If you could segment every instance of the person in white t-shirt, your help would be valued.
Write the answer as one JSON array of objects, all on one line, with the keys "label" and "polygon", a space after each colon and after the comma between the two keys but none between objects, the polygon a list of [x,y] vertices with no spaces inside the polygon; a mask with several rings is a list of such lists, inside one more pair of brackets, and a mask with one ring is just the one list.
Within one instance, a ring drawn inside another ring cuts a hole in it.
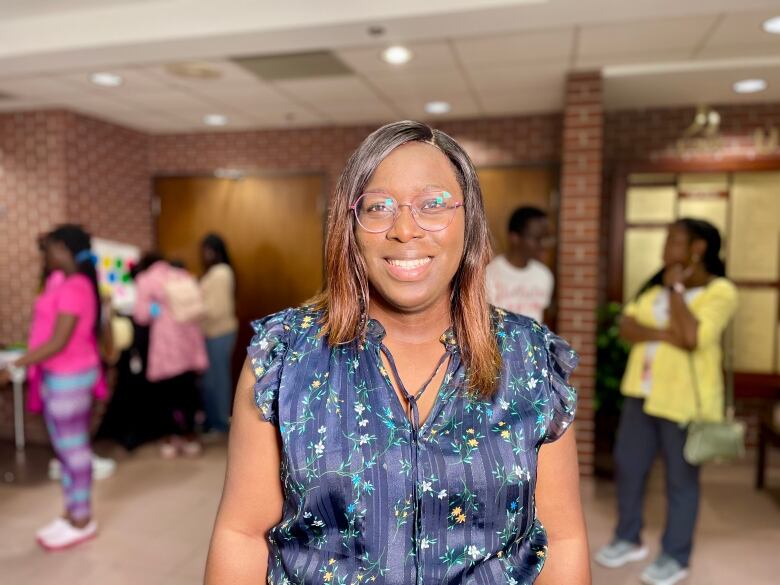
[{"label": "person in white t-shirt", "polygon": [[488,299],[490,303],[503,309],[530,317],[541,323],[544,319],[545,310],[550,306],[554,287],[554,275],[540,260],[549,237],[549,222],[545,212],[535,207],[521,207],[514,211],[509,222],[509,251],[494,258],[487,267],[486,278]]}]

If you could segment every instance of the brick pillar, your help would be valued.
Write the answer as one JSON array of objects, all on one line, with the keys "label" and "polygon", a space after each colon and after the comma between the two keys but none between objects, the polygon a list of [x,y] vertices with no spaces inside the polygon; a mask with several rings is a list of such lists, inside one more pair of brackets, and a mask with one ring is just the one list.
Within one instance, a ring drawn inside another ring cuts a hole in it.
[{"label": "brick pillar", "polygon": [[576,427],[581,473],[592,475],[594,459],[594,401],[596,354],[596,313],[599,294],[599,250],[601,222],[603,120],[602,91],[602,80],[599,73],[576,73],[569,76],[566,86],[564,122],[563,126],[558,275],[557,287],[559,292],[558,332],[571,343],[581,356],[580,364],[573,378],[579,397]]}]

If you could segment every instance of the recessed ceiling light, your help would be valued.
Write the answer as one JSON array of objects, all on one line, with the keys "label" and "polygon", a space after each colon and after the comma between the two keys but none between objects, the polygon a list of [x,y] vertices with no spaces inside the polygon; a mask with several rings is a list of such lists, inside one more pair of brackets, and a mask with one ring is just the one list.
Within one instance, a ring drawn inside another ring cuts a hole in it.
[{"label": "recessed ceiling light", "polygon": [[755,93],[763,91],[769,86],[764,79],[755,79],[746,79],[738,81],[733,84],[733,89],[736,93],[745,94]]},{"label": "recessed ceiling light", "polygon": [[209,114],[203,117],[203,121],[206,125],[213,126],[225,126],[228,122],[227,116],[220,114]]},{"label": "recessed ceiling light", "polygon": [[448,102],[442,101],[432,101],[427,103],[426,103],[424,108],[427,113],[435,115],[440,115],[448,113],[451,111],[451,106]]},{"label": "recessed ceiling light", "polygon": [[400,45],[399,45],[389,47],[382,51],[381,55],[381,59],[387,63],[394,65],[401,65],[407,63],[412,59],[413,55],[412,51],[405,47]]},{"label": "recessed ceiling light", "polygon": [[123,79],[120,75],[108,72],[97,72],[90,74],[89,79],[93,84],[103,87],[117,87],[123,84]]},{"label": "recessed ceiling light", "polygon": [[780,16],[777,16],[764,21],[762,26],[764,31],[768,33],[775,34],[780,34]]}]

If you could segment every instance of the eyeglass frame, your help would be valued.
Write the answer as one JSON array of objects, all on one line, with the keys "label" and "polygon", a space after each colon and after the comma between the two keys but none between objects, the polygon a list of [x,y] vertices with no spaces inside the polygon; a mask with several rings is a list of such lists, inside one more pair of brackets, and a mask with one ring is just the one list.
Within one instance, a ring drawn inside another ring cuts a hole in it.
[{"label": "eyeglass frame", "polygon": [[[353,213],[357,223],[365,232],[376,234],[384,233],[393,228],[401,212],[401,207],[408,207],[413,220],[416,226],[424,231],[434,233],[442,231],[449,227],[454,219],[456,210],[461,207],[465,209],[465,202],[461,201],[455,203],[447,209],[453,209],[448,224],[438,229],[432,230],[421,226],[417,220],[417,214],[419,211],[411,204],[400,204],[395,197],[389,194],[378,192],[367,191],[361,194],[349,208]],[[363,197],[370,194],[374,194],[385,195],[397,203],[397,209],[394,211],[392,223],[386,229],[378,231],[372,231],[366,228],[359,220],[357,206]],[[440,191],[443,193],[447,191]]]}]

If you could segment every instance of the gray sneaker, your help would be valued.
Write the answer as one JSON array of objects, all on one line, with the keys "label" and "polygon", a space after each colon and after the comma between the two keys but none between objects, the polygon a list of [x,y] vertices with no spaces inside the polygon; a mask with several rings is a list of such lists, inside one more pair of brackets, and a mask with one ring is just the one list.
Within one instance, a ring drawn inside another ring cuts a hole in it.
[{"label": "gray sneaker", "polygon": [[673,585],[684,579],[688,576],[689,571],[673,558],[665,554],[661,554],[654,562],[645,569],[641,576],[641,581],[646,585]]},{"label": "gray sneaker", "polygon": [[620,567],[630,562],[643,560],[647,556],[648,552],[646,547],[620,539],[616,539],[611,543],[601,548],[595,556],[595,560],[603,566],[610,568],[615,568]]}]

